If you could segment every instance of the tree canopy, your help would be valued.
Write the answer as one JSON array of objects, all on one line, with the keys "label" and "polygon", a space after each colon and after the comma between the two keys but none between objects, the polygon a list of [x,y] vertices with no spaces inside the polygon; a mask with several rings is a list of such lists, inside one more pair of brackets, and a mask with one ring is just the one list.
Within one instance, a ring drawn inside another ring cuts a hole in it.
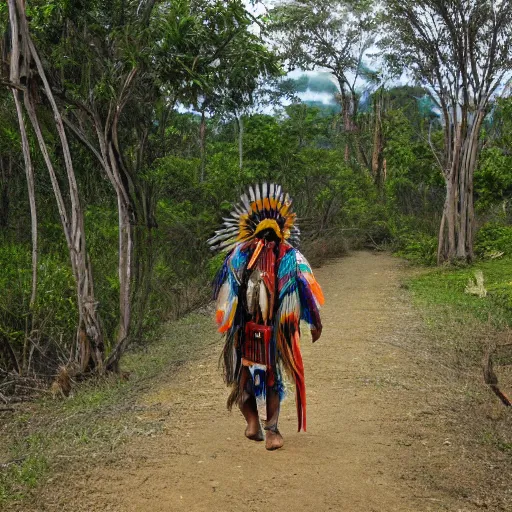
[{"label": "tree canopy", "polygon": [[[255,12],[250,2],[212,0],[10,1],[0,4],[1,51],[0,130],[0,379],[52,379],[63,365],[78,378],[119,369],[120,360],[130,343],[146,343],[161,322],[180,315],[207,300],[207,287],[220,259],[210,254],[204,243],[243,187],[257,181],[279,181],[295,198],[306,249],[319,258],[343,251],[347,246],[389,247],[420,262],[469,261],[493,251],[489,237],[499,237],[500,252],[505,245],[512,194],[510,163],[510,101],[512,8],[506,1],[283,1]],[[484,228],[485,245],[476,230],[486,219],[496,219],[500,227]]]}]

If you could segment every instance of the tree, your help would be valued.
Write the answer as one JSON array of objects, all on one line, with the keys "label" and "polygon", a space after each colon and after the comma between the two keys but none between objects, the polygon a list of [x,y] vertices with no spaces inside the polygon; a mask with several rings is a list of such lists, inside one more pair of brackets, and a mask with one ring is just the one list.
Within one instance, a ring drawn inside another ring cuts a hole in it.
[{"label": "tree", "polygon": [[[9,0],[9,8],[11,31],[11,40],[10,81],[12,84],[12,93],[17,115],[20,133],[22,151],[24,160],[28,195],[30,208],[31,226],[32,258],[32,281],[31,294],[29,306],[30,314],[30,333],[26,333],[25,347],[23,361],[23,370],[25,370],[26,355],[28,344],[28,340],[35,326],[34,315],[34,308],[37,296],[38,262],[38,227],[33,164],[30,150],[30,146],[25,123],[22,106],[20,99],[21,72],[20,65],[21,51],[19,43],[19,28],[18,21],[16,17],[16,8],[14,0]],[[25,76],[29,70],[26,67],[27,61],[23,70]]]},{"label": "tree", "polygon": [[[280,75],[281,71],[279,60],[263,43],[261,37],[249,29],[254,20],[247,12],[242,2],[219,2],[213,3],[204,1],[194,3],[187,15],[193,14],[192,22],[193,32],[187,40],[187,50],[191,56],[201,57],[190,63],[191,75],[186,87],[177,88],[177,99],[186,104],[190,104],[201,113],[200,134],[201,167],[200,174],[201,181],[205,180],[206,122],[206,114],[230,117],[232,115],[236,118],[239,129],[239,146],[240,170],[243,162],[243,121],[242,117],[255,102],[255,96],[262,88],[262,83]],[[165,36],[169,45],[180,46],[181,41],[173,41],[169,36]],[[169,31],[171,35],[177,32]],[[220,32],[218,26],[223,27]]]},{"label": "tree", "polygon": [[[116,193],[119,215],[119,250],[120,318],[116,345],[105,364],[115,367],[130,338],[133,296],[145,297],[143,275],[149,273],[150,259],[141,255],[155,225],[153,192],[148,182],[143,179],[145,169],[160,155],[158,148],[150,147],[154,124],[154,114],[168,106],[173,109],[177,101],[190,101],[203,112],[200,130],[201,177],[204,178],[205,146],[205,111],[219,108],[219,98],[224,99],[236,89],[240,95],[250,94],[252,84],[262,72],[275,65],[275,58],[248,29],[251,21],[242,1],[228,2],[216,1],[153,2],[121,2],[106,6],[101,3],[92,10],[84,9],[82,18],[75,12],[73,18],[67,20],[59,49],[52,49],[52,54],[58,56],[53,65],[58,69],[53,86],[58,92],[62,106],[68,113],[65,119],[68,126],[97,158]],[[245,70],[245,83],[231,79],[241,67]],[[144,307],[142,303],[138,317],[139,326]]]},{"label": "tree", "polygon": [[[285,2],[270,11],[271,21],[270,30],[284,57],[288,61],[290,68],[301,68],[306,70],[327,69],[333,74],[338,83],[342,109],[344,131],[349,136],[357,131],[356,115],[359,100],[356,88],[361,72],[364,55],[374,42],[375,26],[374,18],[372,14],[373,2],[368,0],[361,1],[343,0],[332,1],[326,0],[302,0]],[[345,160],[349,158],[349,146],[347,142],[345,150]],[[361,151],[360,155],[368,166],[366,156]]]},{"label": "tree", "polygon": [[[17,93],[21,83],[20,75],[23,75],[24,84],[21,88],[23,92],[24,105],[47,167],[57,203],[63,229],[65,235],[77,288],[77,299],[79,314],[76,354],[83,371],[92,366],[102,368],[104,348],[103,334],[99,317],[97,313],[91,265],[86,245],[83,207],[81,203],[71,154],[63,120],[50,87],[42,61],[31,37],[24,0],[8,0],[11,38],[11,77],[21,134],[26,165],[29,190],[31,186],[31,172],[30,155],[21,106]],[[68,186],[69,204],[65,199],[55,170],[56,164],[53,160],[40,125],[33,92],[37,80],[41,80],[41,88],[46,96],[54,116],[56,130],[61,145]],[[32,189],[29,193],[31,206],[35,211],[34,193]],[[37,222],[32,211],[32,228],[37,233]],[[37,247],[37,239],[33,239],[33,247]],[[34,282],[32,294],[35,300]]]},{"label": "tree", "polygon": [[398,69],[407,69],[418,83],[426,87],[442,113],[444,136],[443,146],[437,157],[446,185],[446,196],[438,239],[438,263],[459,259],[470,261],[473,257],[474,222],[473,179],[480,149],[479,135],[492,97],[508,78],[512,67],[512,4],[505,0],[494,1],[490,0],[387,0],[385,22],[388,36],[383,40],[389,62]]},{"label": "tree", "polygon": [[[23,93],[24,105],[49,171],[69,248],[79,292],[80,323],[91,320],[99,334],[98,343],[92,340],[92,349],[76,352],[83,369],[117,370],[119,361],[134,332],[140,334],[148,296],[153,261],[152,232],[155,227],[155,191],[147,172],[155,160],[165,155],[167,144],[164,139],[169,114],[179,100],[192,97],[196,106],[201,99],[203,109],[219,109],[228,96],[249,101],[260,74],[279,71],[276,58],[262,44],[260,38],[249,30],[252,20],[242,1],[120,1],[85,0],[79,3],[55,2],[51,4],[34,2],[28,21],[24,0],[10,0],[12,56],[19,44],[16,29],[20,27],[20,58],[10,59],[21,67],[23,78],[8,81],[16,101],[19,91]],[[83,197],[78,188],[74,159],[83,153],[77,142],[87,149],[89,169],[102,171],[113,189],[118,216],[118,275],[119,297],[118,326],[105,334],[107,339],[115,338],[110,351],[105,350],[99,317],[94,321],[98,302],[93,295],[91,265],[86,248]],[[41,124],[41,113],[49,110],[56,121],[48,134]],[[64,193],[57,174],[62,163],[68,179],[69,189]],[[49,135],[57,135],[61,145],[53,155]],[[89,328],[80,329],[82,346],[91,337]],[[204,162],[204,122],[202,146]],[[20,116],[20,131],[25,127]]]}]

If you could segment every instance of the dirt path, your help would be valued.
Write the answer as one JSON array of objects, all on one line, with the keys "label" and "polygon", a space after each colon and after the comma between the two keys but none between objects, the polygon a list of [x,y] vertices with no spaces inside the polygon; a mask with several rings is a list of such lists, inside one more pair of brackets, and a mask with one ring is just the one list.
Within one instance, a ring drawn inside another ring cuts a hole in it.
[{"label": "dirt path", "polygon": [[127,444],[119,460],[86,474],[74,500],[74,510],[157,511],[316,511],[362,512],[464,510],[451,494],[426,489],[420,478],[415,484],[414,470],[418,453],[410,447],[410,421],[432,413],[424,410],[418,365],[400,345],[400,337],[409,336],[407,329],[414,329],[414,312],[404,299],[399,280],[404,271],[399,260],[383,254],[355,253],[350,257],[328,264],[315,272],[324,289],[327,303],[323,310],[324,335],[315,346],[305,336],[302,341],[306,370],[308,405],[308,433],[297,433],[294,399],[284,402],[280,425],[286,446],[278,452],[266,452],[263,445],[248,441],[243,437],[244,423],[239,412],[228,413],[225,408],[226,390],[223,385],[217,365],[221,343],[212,326],[212,344],[202,360],[196,361],[146,397],[146,404],[159,404],[170,413],[163,418],[165,434],[142,438]]}]

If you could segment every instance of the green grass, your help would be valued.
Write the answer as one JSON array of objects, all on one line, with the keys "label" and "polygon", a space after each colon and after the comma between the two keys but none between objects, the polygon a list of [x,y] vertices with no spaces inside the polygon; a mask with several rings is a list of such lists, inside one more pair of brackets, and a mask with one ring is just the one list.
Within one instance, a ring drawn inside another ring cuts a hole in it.
[{"label": "green grass", "polygon": [[[478,262],[471,266],[460,268],[446,268],[436,269],[415,277],[408,282],[408,286],[412,291],[417,302],[421,305],[437,306],[437,310],[444,307],[447,314],[462,313],[461,318],[465,319],[470,316],[481,322],[489,322],[494,328],[503,329],[512,324],[512,257]],[[482,270],[484,278],[484,285],[488,292],[487,297],[480,298],[464,292],[470,278],[474,278],[475,270]]]},{"label": "green grass", "polygon": [[34,403],[25,404],[7,421],[0,425],[0,463],[12,462],[5,468],[0,467],[0,509],[4,505],[21,503],[32,496],[58,466],[62,471],[62,465],[68,463],[86,465],[90,456],[115,457],[116,448],[131,437],[157,432],[162,428],[162,423],[153,419],[140,420],[140,412],[148,407],[141,399],[144,394],[177,374],[184,363],[201,357],[201,352],[210,344],[218,340],[210,315],[192,314],[178,321],[167,324],[153,343],[143,347],[135,347],[122,359],[122,369],[129,378],[114,376],[92,379],[74,387],[72,396],[62,400],[53,400],[49,394]]},{"label": "green grass", "polygon": [[20,500],[24,498],[28,490],[34,488],[47,471],[48,465],[46,458],[42,455],[31,455],[22,460],[18,463],[11,465],[0,473],[0,505],[15,500]]},{"label": "green grass", "polygon": [[496,432],[490,431],[484,431],[482,434],[482,443],[486,444],[495,448],[501,452],[508,454],[512,453],[512,442],[508,442],[499,437]]},{"label": "green grass", "polygon": [[[444,369],[449,369],[448,378],[453,379],[458,375],[461,380],[459,385],[466,390],[460,408],[459,416],[464,418],[469,444],[473,442],[489,447],[488,459],[502,460],[504,471],[509,471],[509,463],[500,454],[512,454],[512,417],[483,382],[482,371],[482,357],[491,341],[504,337],[502,331],[509,329],[512,324],[512,256],[500,259],[479,261],[473,265],[461,268],[451,268],[429,269],[408,279],[407,284],[419,312],[431,332],[423,349],[431,352],[436,360],[441,361]],[[482,298],[465,293],[466,286],[477,270],[482,270],[487,296]],[[512,381],[510,375],[500,364],[499,358],[494,358],[495,368],[501,388],[510,395]]]}]

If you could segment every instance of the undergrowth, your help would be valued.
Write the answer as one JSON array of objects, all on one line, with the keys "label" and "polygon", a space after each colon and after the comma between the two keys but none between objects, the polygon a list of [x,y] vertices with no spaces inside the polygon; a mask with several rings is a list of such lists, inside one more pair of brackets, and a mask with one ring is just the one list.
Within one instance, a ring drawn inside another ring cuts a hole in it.
[{"label": "undergrowth", "polygon": [[[463,381],[467,396],[462,404],[449,406],[464,420],[459,425],[469,449],[474,445],[487,446],[489,450],[480,464],[491,464],[498,470],[508,472],[510,468],[510,455],[512,444],[512,411],[503,405],[484,382],[482,367],[483,356],[489,345],[509,343],[512,323],[512,255],[501,259],[481,260],[472,265],[460,268],[448,267],[427,270],[413,276],[406,283],[430,333],[427,348],[443,365],[443,372],[447,369]],[[503,366],[496,358],[494,368],[499,380],[500,389],[509,395],[512,391],[512,371],[510,366]],[[478,271],[482,272],[487,295],[482,297],[466,293],[466,287]],[[456,381],[450,379],[454,386]]]},{"label": "undergrowth", "polygon": [[[494,328],[505,329],[512,324],[512,256],[492,260],[480,261],[472,265],[459,268],[449,267],[444,267],[433,270],[416,277],[410,281],[409,285],[419,302],[424,304],[450,307],[451,314],[460,312],[465,317],[469,315],[481,322],[490,323]],[[482,271],[484,279],[484,286],[487,291],[487,297],[480,297],[465,292],[468,282],[475,279],[476,271]]]},{"label": "undergrowth", "polygon": [[115,457],[116,449],[128,439],[137,436],[152,436],[162,428],[162,423],[143,413],[152,406],[141,404],[144,393],[152,388],[157,377],[174,378],[185,363],[196,358],[207,345],[215,342],[210,315],[195,313],[164,326],[158,340],[143,349],[139,348],[127,354],[123,361],[123,377],[115,376],[99,378],[74,386],[72,396],[64,400],[54,399],[49,395],[36,402],[25,404],[17,408],[9,418],[4,412],[0,429],[0,506],[19,505],[24,500],[33,498],[34,490],[57,471],[62,471],[68,463],[87,465],[89,459]]}]

